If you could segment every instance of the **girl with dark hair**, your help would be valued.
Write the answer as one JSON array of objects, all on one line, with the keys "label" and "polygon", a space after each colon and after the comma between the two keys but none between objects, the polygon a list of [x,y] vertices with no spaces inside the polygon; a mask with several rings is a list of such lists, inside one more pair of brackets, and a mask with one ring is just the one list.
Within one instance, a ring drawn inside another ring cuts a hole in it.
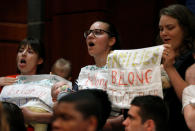
[{"label": "girl with dark hair", "polygon": [[[43,63],[45,58],[43,45],[38,39],[34,38],[26,38],[20,43],[17,52],[16,62],[17,64],[18,73],[19,74],[6,77],[1,77],[0,80],[0,86],[4,86],[13,84],[19,79],[15,78],[19,75],[35,75],[39,73],[40,73]],[[42,113],[34,112],[27,108],[28,107],[23,107],[22,110],[24,116],[25,122],[30,123],[30,122],[45,123],[49,123],[51,120],[52,114],[47,112],[48,113]]]},{"label": "girl with dark hair", "polygon": [[[43,62],[45,58],[43,45],[38,39],[32,38],[26,38],[20,43],[17,52],[17,56],[16,60],[17,64],[18,74],[23,75],[34,75],[38,73],[40,73],[41,67],[42,69]],[[10,85],[16,82],[17,80],[15,77],[18,75],[12,75],[14,76],[4,77],[0,77],[0,86]]]},{"label": "girl with dark hair", "polygon": [[187,82],[183,82],[185,81],[185,75],[187,68],[193,64],[194,63],[193,52],[192,52],[194,41],[195,43],[195,22],[194,24],[195,19],[194,15],[184,6],[175,4],[177,5],[172,5],[162,9],[160,12],[160,18],[159,25],[161,42],[163,43],[165,48],[163,54],[163,66],[168,75],[172,85],[172,87],[167,89],[164,89],[164,100],[168,103],[170,112],[169,129],[173,131],[174,130],[180,130],[184,131],[188,130],[187,126],[185,124],[184,118],[182,114],[181,113],[182,106],[181,102],[183,89],[187,86]]},{"label": "girl with dark hair", "polygon": [[[90,29],[84,32],[84,37],[86,38],[86,42],[88,50],[89,55],[93,57],[95,62],[95,65],[89,65],[82,68],[80,73],[81,75],[82,70],[85,70],[86,68],[92,71],[105,70],[107,70],[107,66],[106,63],[107,57],[110,52],[115,49],[119,49],[120,48],[119,43],[119,38],[118,33],[114,25],[108,22],[102,21],[95,21],[90,27]],[[74,90],[78,90],[79,87],[77,86],[80,86],[80,81],[78,76],[78,80],[77,82],[73,87]]]},{"label": "girl with dark hair", "polygon": [[[18,72],[22,75],[30,75],[39,74],[42,68],[45,57],[44,46],[43,48],[43,43],[42,43],[37,39],[33,38],[29,37],[31,38],[24,39],[20,44],[18,48],[17,62]],[[34,61],[31,61],[31,59],[33,60],[33,53],[37,55],[37,59],[34,59]],[[26,55],[23,53],[28,53],[29,55],[29,59],[27,56],[25,59],[24,55]],[[23,51],[27,50],[26,51],[26,52]],[[27,64],[30,63],[32,64]]]},{"label": "girl with dark hair", "polygon": [[[85,70],[87,70],[91,72],[91,74],[95,74],[97,72],[106,72],[108,71],[106,62],[109,54],[112,50],[120,49],[119,42],[119,38],[118,33],[114,25],[109,22],[99,20],[92,23],[92,24],[88,30],[84,32],[84,36],[86,39],[86,43],[89,55],[93,57],[95,62],[95,64],[93,65],[89,65],[82,68],[81,69],[78,79],[75,85],[73,85],[73,90],[79,90],[91,88],[96,88],[101,89],[106,87],[106,84],[107,78],[105,78],[105,84],[103,84],[99,86],[94,87],[89,85],[83,85],[84,81],[83,80],[83,74],[86,74]],[[113,118],[109,118],[106,124],[104,129],[107,130],[118,130],[122,129],[122,122],[123,118],[121,114],[120,116],[121,110],[117,108],[118,109],[112,109],[112,113]],[[85,80],[86,80],[88,79],[87,75]],[[101,76],[100,78],[96,78],[98,79],[102,79]]]}]

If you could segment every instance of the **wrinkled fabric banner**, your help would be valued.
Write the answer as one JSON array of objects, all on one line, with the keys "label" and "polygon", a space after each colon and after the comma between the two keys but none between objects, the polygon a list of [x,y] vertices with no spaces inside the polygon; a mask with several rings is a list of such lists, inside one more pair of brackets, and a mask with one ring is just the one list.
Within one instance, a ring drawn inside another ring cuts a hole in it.
[{"label": "wrinkled fabric banner", "polygon": [[114,51],[110,54],[109,55],[107,59],[108,73],[108,79],[107,92],[109,95],[112,102],[113,106],[124,109],[125,108],[129,109],[131,101],[135,96],[146,95],[157,95],[161,97],[163,97],[162,89],[161,76],[160,66],[162,55],[163,50],[163,46],[154,46],[156,47],[151,47],[147,48],[131,50],[116,50]]},{"label": "wrinkled fabric banner", "polygon": [[88,66],[86,69],[85,67],[81,69],[78,80],[79,91],[81,89],[99,89],[106,90],[107,86],[108,78],[108,71],[107,69],[103,69],[99,68],[94,70],[92,69],[90,69],[94,66],[92,65],[93,66]]},{"label": "wrinkled fabric banner", "polygon": [[63,78],[56,75],[20,75],[17,77],[18,79],[17,83],[8,86],[4,86],[2,91],[0,95],[1,101],[5,101],[14,103],[19,106],[21,107],[22,106],[28,102],[32,100],[38,100],[50,108],[52,108],[53,104],[51,94],[51,89],[53,85],[57,82],[61,81],[65,81],[69,86],[73,86],[71,82],[64,79]]}]

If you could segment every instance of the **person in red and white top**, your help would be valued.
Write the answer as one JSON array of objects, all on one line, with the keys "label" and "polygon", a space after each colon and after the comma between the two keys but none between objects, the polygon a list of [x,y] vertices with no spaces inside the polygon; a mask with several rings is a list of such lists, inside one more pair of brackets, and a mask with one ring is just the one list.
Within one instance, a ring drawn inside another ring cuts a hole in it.
[{"label": "person in red and white top", "polygon": [[[39,73],[43,65],[44,59],[45,58],[43,45],[38,39],[34,38],[25,38],[19,45],[19,47],[17,53],[16,62],[17,60],[18,75],[35,75]],[[47,123],[51,122],[52,117],[52,113],[39,113],[30,111],[28,108],[24,107],[22,110],[24,117],[26,123],[34,122],[39,123]],[[18,79],[17,80],[17,75],[11,75],[13,76],[4,77],[0,77],[0,85],[3,89],[3,86],[10,85],[16,83]],[[30,128],[29,130],[31,130]]]}]

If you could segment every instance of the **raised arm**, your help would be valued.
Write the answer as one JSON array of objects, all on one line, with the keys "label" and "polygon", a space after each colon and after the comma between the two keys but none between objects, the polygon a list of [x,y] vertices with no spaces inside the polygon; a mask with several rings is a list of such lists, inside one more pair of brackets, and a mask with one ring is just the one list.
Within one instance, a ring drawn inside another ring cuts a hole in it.
[{"label": "raised arm", "polygon": [[172,85],[177,95],[181,102],[182,98],[182,93],[185,87],[189,85],[185,80],[183,80],[179,73],[177,71],[173,64],[174,64],[176,54],[175,53],[171,46],[172,45],[165,44],[164,46],[165,48],[163,52],[163,66],[167,73],[170,79]]}]

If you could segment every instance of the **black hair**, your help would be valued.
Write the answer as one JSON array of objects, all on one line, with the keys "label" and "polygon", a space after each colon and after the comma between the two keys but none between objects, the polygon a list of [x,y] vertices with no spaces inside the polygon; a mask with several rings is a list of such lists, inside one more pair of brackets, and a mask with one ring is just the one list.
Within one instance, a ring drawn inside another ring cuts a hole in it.
[{"label": "black hair", "polygon": [[21,109],[16,105],[12,103],[6,102],[2,102],[3,111],[5,112],[5,116],[7,121],[9,125],[10,131],[26,131],[26,128],[24,124],[24,119]]},{"label": "black hair", "polygon": [[75,105],[75,109],[80,112],[84,116],[82,117],[87,118],[91,116],[95,116],[97,118],[98,124],[97,131],[101,129],[102,129],[106,122],[106,121],[110,114],[111,110],[111,102],[110,102],[107,94],[105,91],[97,89],[87,89],[83,90],[79,90],[78,92],[72,93],[62,97],[59,101],[59,104],[63,102],[67,102],[74,103]]},{"label": "black hair", "polygon": [[114,45],[112,46],[111,50],[114,50],[122,48],[120,46],[120,41],[118,32],[116,28],[113,23],[112,23],[108,21],[103,20],[99,20],[92,23],[98,22],[102,22],[108,24],[108,28],[107,31],[109,32],[109,36],[111,37],[115,37],[116,41]]},{"label": "black hair", "polygon": [[174,4],[160,10],[160,16],[165,15],[171,16],[172,17],[176,19],[183,30],[184,34],[184,36],[182,44],[179,51],[180,55],[184,53],[188,50],[192,50],[193,49],[193,45],[195,42],[195,17],[193,13],[186,7],[182,5],[178,4]]},{"label": "black hair", "polygon": [[143,123],[149,119],[152,119],[155,123],[156,131],[165,131],[168,123],[169,115],[168,107],[167,106],[161,97],[157,96],[147,95],[145,96],[138,96],[133,99],[131,103],[131,105],[139,107],[140,111],[138,113],[140,116],[142,120],[142,124]]},{"label": "black hair", "polygon": [[[20,42],[17,52],[19,52],[20,48],[23,46],[29,45],[33,50],[34,52],[38,54],[38,57],[43,59],[44,62],[45,58],[45,52],[43,44],[39,39],[31,37],[27,37],[29,38],[26,38],[22,41]],[[39,65],[38,65],[37,69],[37,73],[41,73],[40,72],[43,67],[43,63]],[[19,73],[20,73],[19,69],[18,72]]]}]

